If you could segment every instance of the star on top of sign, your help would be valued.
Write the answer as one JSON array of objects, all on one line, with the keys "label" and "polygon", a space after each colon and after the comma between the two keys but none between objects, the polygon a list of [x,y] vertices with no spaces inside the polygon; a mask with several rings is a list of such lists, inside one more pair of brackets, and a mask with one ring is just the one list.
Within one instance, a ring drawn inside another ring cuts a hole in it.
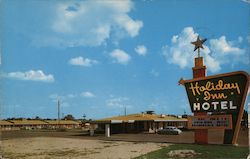
[{"label": "star on top of sign", "polygon": [[198,57],[200,57],[200,48],[204,49],[202,45],[207,39],[206,38],[204,39],[200,39],[199,36],[198,36],[196,41],[190,43],[194,45],[195,45],[194,51],[196,51],[198,48]]}]

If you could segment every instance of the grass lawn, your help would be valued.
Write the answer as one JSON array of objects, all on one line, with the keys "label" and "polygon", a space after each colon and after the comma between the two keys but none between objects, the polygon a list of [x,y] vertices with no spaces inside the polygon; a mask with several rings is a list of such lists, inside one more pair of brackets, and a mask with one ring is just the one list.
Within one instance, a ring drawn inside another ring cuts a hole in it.
[{"label": "grass lawn", "polygon": [[[238,158],[236,159],[242,158],[246,159],[249,151],[247,147],[226,146],[218,145],[205,145],[185,144],[174,144],[176,145],[171,145],[167,147],[163,147],[162,149],[148,153],[148,154],[137,157],[136,159],[160,159],[169,158],[173,159],[186,158],[207,158],[211,159],[222,158],[227,159],[234,158]],[[185,153],[184,156],[180,157],[180,153]],[[172,156],[170,155],[174,153],[178,153]],[[195,153],[190,152],[192,149]],[[175,151],[177,150],[182,150],[180,151]],[[189,151],[189,152],[186,151],[190,150]]]}]

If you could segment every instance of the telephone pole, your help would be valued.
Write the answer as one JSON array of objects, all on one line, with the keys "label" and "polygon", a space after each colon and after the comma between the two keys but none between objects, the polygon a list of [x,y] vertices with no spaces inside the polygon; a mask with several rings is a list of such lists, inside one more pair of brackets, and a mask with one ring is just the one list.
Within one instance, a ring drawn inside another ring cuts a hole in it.
[{"label": "telephone pole", "polygon": [[57,102],[58,106],[58,126],[59,128],[60,120],[60,100],[58,98],[58,104]]},{"label": "telephone pole", "polygon": [[127,112],[126,109],[126,105],[124,108],[124,114],[126,117]]}]

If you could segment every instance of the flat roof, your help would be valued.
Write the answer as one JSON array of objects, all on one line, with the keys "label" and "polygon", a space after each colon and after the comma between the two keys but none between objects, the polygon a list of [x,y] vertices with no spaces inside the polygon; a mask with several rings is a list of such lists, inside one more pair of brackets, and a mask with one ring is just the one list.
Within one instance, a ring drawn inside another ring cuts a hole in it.
[{"label": "flat roof", "polygon": [[60,124],[65,125],[77,125],[81,123],[79,121],[69,120],[58,120],[60,121],[56,120],[44,120],[46,123],[54,125]]},{"label": "flat roof", "polygon": [[13,125],[13,123],[5,120],[0,120],[0,125],[7,125],[5,126],[9,125],[7,126],[12,125]]},{"label": "flat roof", "polygon": [[60,125],[78,125],[82,122],[79,121],[67,120],[61,120],[58,122],[58,120],[31,120],[24,119],[20,120],[0,120],[0,125],[58,125],[59,122]]},{"label": "flat roof", "polygon": [[30,120],[24,119],[22,120],[7,120],[10,122],[14,124],[15,125],[46,125],[47,123],[41,120]]},{"label": "flat roof", "polygon": [[185,118],[179,118],[174,116],[166,115],[148,114],[129,114],[131,115],[122,116],[118,116],[107,118],[96,120],[92,122],[97,123],[120,123],[125,122],[132,123],[136,121],[146,121],[163,122],[170,122],[183,121],[187,121],[187,119]]}]

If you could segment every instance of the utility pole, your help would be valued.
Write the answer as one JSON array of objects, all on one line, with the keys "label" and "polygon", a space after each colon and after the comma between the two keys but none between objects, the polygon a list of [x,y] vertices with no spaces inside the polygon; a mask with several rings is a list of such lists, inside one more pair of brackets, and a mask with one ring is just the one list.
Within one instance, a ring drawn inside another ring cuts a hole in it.
[{"label": "utility pole", "polygon": [[124,114],[126,117],[127,112],[126,111],[126,105],[124,108]]},{"label": "utility pole", "polygon": [[60,120],[60,100],[58,98],[58,104],[57,102],[58,106],[58,126],[59,128]]}]

